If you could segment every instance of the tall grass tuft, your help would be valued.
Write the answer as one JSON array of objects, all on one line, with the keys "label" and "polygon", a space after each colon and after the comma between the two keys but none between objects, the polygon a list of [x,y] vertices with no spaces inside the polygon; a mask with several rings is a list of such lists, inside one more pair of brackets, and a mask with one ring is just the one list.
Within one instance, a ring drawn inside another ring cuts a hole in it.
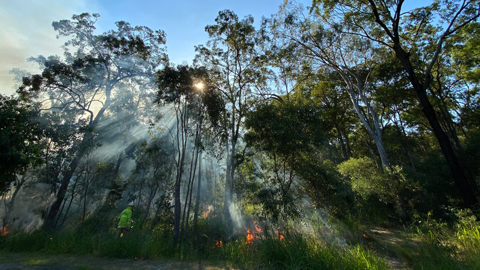
[{"label": "tall grass tuft", "polygon": [[224,251],[226,255],[225,257],[238,265],[247,269],[259,268],[262,269],[366,269],[388,269],[388,266],[384,260],[378,257],[371,251],[366,250],[359,246],[356,246],[349,249],[343,249],[337,246],[319,242],[308,236],[300,234],[293,234],[285,237],[282,241],[276,238],[269,238],[257,240],[250,244],[243,241],[236,240],[225,246]]},{"label": "tall grass tuft", "polygon": [[480,269],[480,222],[476,221],[476,217],[472,215],[467,216],[460,217],[458,228],[455,234],[455,241],[459,250],[459,255],[460,259],[464,261],[466,266],[471,269]]},{"label": "tall grass tuft", "polygon": [[452,269],[480,269],[480,222],[476,221],[476,217],[468,213],[463,213],[461,210],[457,215],[459,219],[455,228],[448,227],[446,224],[441,224],[434,221],[429,221],[424,225],[416,227],[416,236],[420,241],[418,245],[410,247],[408,250],[403,250],[402,255],[413,269],[443,269],[447,270]]}]

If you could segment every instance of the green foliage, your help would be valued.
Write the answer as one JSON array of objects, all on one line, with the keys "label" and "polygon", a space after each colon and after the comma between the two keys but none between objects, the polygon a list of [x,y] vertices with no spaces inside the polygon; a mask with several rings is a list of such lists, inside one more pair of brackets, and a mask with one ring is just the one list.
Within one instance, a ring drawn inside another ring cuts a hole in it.
[{"label": "green foliage", "polygon": [[232,48],[241,47],[249,47],[254,45],[253,42],[252,35],[255,31],[253,24],[254,18],[248,15],[244,20],[239,20],[237,15],[233,11],[229,10],[224,10],[219,12],[219,14],[215,20],[217,24],[215,25],[209,25],[205,27],[205,31],[208,33],[211,38],[221,36],[223,35],[227,38],[222,42],[227,46]]},{"label": "green foliage", "polygon": [[398,195],[402,193],[407,189],[411,189],[415,187],[414,183],[408,180],[402,171],[401,167],[397,166],[393,166],[390,168],[386,168],[383,173],[377,168],[375,163],[369,157],[364,157],[356,159],[352,158],[338,165],[338,170],[344,177],[348,177],[353,191],[363,197],[368,197],[374,195],[378,195],[382,201],[389,202],[393,202]]},{"label": "green foliage", "polygon": [[303,156],[313,152],[324,143],[323,128],[319,110],[309,102],[286,99],[282,101],[272,101],[268,103],[257,104],[256,110],[250,113],[246,120],[246,126],[249,130],[245,137],[247,144],[265,154],[255,157],[250,162],[261,165],[262,172],[258,174],[260,182],[264,183],[262,187],[250,186],[255,189],[257,203],[261,204],[264,213],[271,217],[275,223],[281,216],[284,220],[288,217],[298,217],[298,211],[295,205],[296,196],[293,185],[303,160]]},{"label": "green foliage", "polygon": [[[249,269],[386,269],[390,267],[376,253],[359,245],[342,248],[324,241],[317,240],[308,234],[290,233],[283,240],[264,235],[250,243],[246,241],[245,236],[238,235],[229,239],[223,238],[225,228],[220,218],[200,218],[198,226],[198,234],[189,241],[185,242],[186,247],[181,252],[175,248],[171,228],[159,226],[152,229],[142,230],[135,228],[120,239],[113,232],[93,233],[86,227],[81,230],[56,232],[37,231],[32,233],[14,232],[0,238],[1,245],[4,250],[12,252],[29,252],[42,251],[55,254],[88,254],[101,257],[151,259],[172,259],[186,261],[197,261],[224,262],[234,266]],[[419,223],[411,227],[411,236],[416,237],[414,244],[394,246],[399,254],[412,269],[477,269],[480,264],[480,224],[469,211],[457,211],[458,222],[453,230],[444,223],[440,223],[427,216]],[[361,230],[357,225],[353,231]]]},{"label": "green foliage", "polygon": [[159,90],[157,94],[157,103],[163,100],[167,102],[172,102],[179,103],[181,97],[185,97],[189,98],[195,94],[196,90],[195,83],[195,79],[194,75],[195,69],[188,66],[184,66],[172,67],[167,66],[164,69],[157,72],[157,83]]},{"label": "green foliage", "polygon": [[283,190],[279,188],[262,188],[256,194],[256,198],[261,206],[262,212],[264,215],[269,216],[274,223],[278,222],[279,218],[282,217],[286,221],[290,219],[299,217],[299,212],[294,199],[292,192],[287,190]]},{"label": "green foliage", "polygon": [[343,175],[355,194],[356,211],[354,215],[360,218],[367,218],[368,221],[378,224],[386,224],[393,219],[397,219],[394,214],[395,213],[405,221],[410,218],[407,214],[410,208],[407,199],[417,198],[420,185],[412,179],[407,177],[400,166],[392,166],[389,168],[385,168],[383,172],[379,170],[375,163],[369,157],[364,157],[356,159],[352,158],[342,163],[337,166],[339,173]]},{"label": "green foliage", "polygon": [[41,149],[40,140],[43,136],[43,132],[39,127],[35,118],[38,113],[33,105],[23,102],[19,99],[11,98],[0,95],[0,194],[10,189],[10,183],[15,180],[15,175],[24,173],[28,166],[33,165],[33,166],[42,164],[44,162],[41,156]]},{"label": "green foliage", "polygon": [[329,160],[323,160],[319,158],[313,158],[317,155],[306,155],[303,160],[299,165],[298,172],[299,176],[303,179],[302,183],[304,183],[301,189],[303,194],[307,194],[312,202],[313,206],[318,209],[321,208],[327,208],[330,214],[339,217],[348,215],[353,199],[353,195],[351,188],[338,172],[334,163]]},{"label": "green foliage", "polygon": [[458,71],[456,73],[456,77],[476,84],[480,83],[480,58],[478,54],[480,50],[480,22],[472,22],[459,30],[452,38],[452,44],[450,49],[453,58],[458,67]]},{"label": "green foliage", "polygon": [[352,189],[352,190],[362,196],[367,197],[377,193],[382,196],[385,201],[389,197],[388,192],[390,192],[388,180],[382,174],[372,159],[365,157],[356,159],[352,158],[338,165],[338,171],[345,177],[349,177]]},{"label": "green foliage", "polygon": [[352,133],[352,129],[356,124],[359,121],[353,110],[350,99],[346,91],[340,91],[339,86],[333,81],[341,80],[336,72],[328,72],[328,70],[323,70],[318,72],[318,77],[307,82],[305,86],[297,90],[295,94],[312,101],[314,105],[322,111],[321,118],[323,121],[325,135],[329,137],[329,144],[335,146],[338,150],[342,152],[342,157],[344,161],[351,156],[351,146],[348,135]]},{"label": "green foliage", "polygon": [[322,144],[324,140],[320,112],[317,108],[306,102],[286,100],[282,102],[273,101],[266,104],[258,104],[255,110],[247,117],[246,126],[250,131],[245,135],[245,140],[250,144],[272,155],[277,155],[287,161],[293,166],[296,162],[295,157],[309,151]]},{"label": "green foliage", "polygon": [[462,158],[463,163],[467,170],[471,178],[475,182],[477,186],[480,184],[480,128],[479,124],[476,129],[472,129],[469,134],[469,138],[465,142],[464,150]]},{"label": "green foliage", "polygon": [[459,205],[459,195],[457,190],[451,180],[446,162],[444,160],[438,151],[431,151],[424,154],[421,160],[416,164],[418,176],[416,178],[421,187],[423,199],[421,199],[416,208],[420,212],[424,214],[431,211],[436,219],[446,219],[444,208],[450,205],[454,207]]},{"label": "green foliage", "polygon": [[248,269],[258,268],[261,269],[388,269],[387,264],[373,253],[359,246],[352,247],[345,250],[341,250],[335,246],[315,241],[311,238],[300,234],[294,234],[282,240],[274,238],[268,238],[261,240],[256,240],[251,244],[247,243],[243,240],[238,239],[228,242],[222,250],[222,253],[226,260],[235,263],[233,264]]}]

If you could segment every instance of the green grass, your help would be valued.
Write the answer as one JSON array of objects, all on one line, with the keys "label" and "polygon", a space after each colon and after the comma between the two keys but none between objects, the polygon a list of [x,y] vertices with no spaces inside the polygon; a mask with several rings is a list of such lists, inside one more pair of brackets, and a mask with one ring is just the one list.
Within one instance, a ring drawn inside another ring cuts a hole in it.
[{"label": "green grass", "polygon": [[260,263],[267,268],[280,269],[387,269],[389,268],[385,261],[375,255],[375,253],[360,246],[352,246],[346,249],[343,249],[327,243],[320,243],[309,237],[299,234],[295,234],[282,241],[277,239],[267,239],[258,243],[258,250],[260,254]]},{"label": "green grass", "polygon": [[[174,246],[170,231],[157,228],[150,230],[133,230],[122,238],[116,237],[113,232],[91,233],[78,230],[74,231],[51,232],[37,231],[32,233],[16,232],[0,238],[0,242],[5,252],[42,252],[48,254],[90,255],[95,257],[166,260],[206,262],[213,265],[217,264],[226,265],[248,269],[388,269],[386,263],[372,252],[360,246],[355,246],[345,249],[322,242],[301,234],[294,234],[282,240],[271,238],[265,236],[261,239],[257,239],[252,243],[246,243],[245,236],[239,236],[224,241],[217,223],[213,222],[202,221],[198,228],[198,238],[189,237],[180,250]],[[222,247],[214,245],[222,239]],[[38,264],[32,260],[31,264]]]},{"label": "green grass", "polygon": [[[75,256],[90,256],[112,260],[122,259],[139,260],[170,260],[178,262],[191,262],[250,269],[390,269],[383,257],[411,269],[480,269],[480,224],[472,214],[460,216],[457,223],[448,225],[429,220],[419,223],[408,230],[378,229],[369,231],[364,227],[356,226],[352,229],[345,226],[336,231],[332,229],[334,236],[349,236],[348,246],[342,246],[331,243],[325,237],[290,232],[282,241],[266,234],[248,244],[245,235],[239,234],[228,239],[224,238],[227,234],[220,219],[210,218],[200,220],[195,234],[191,227],[181,247],[174,245],[171,228],[166,224],[151,228],[139,225],[122,238],[116,236],[114,231],[100,230],[94,226],[54,232],[37,231],[32,233],[14,232],[0,238],[0,247],[5,252],[23,253],[28,252],[55,255],[61,254]],[[23,265],[46,265],[50,263],[41,257],[24,260]]]},{"label": "green grass", "polygon": [[461,217],[455,227],[429,220],[423,224],[411,227],[410,232],[404,231],[399,235],[395,235],[394,238],[403,240],[388,245],[387,249],[395,254],[405,262],[408,268],[413,269],[431,270],[438,269],[451,270],[458,269],[480,269],[480,222],[476,221],[474,216],[470,215],[471,216]]}]

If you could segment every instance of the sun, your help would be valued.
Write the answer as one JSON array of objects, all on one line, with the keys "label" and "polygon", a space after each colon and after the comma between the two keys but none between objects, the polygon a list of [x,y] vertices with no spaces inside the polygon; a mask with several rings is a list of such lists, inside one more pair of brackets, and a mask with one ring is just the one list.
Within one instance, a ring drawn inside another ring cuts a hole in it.
[{"label": "sun", "polygon": [[199,82],[194,85],[197,89],[202,90],[204,88],[204,84],[201,82]]}]

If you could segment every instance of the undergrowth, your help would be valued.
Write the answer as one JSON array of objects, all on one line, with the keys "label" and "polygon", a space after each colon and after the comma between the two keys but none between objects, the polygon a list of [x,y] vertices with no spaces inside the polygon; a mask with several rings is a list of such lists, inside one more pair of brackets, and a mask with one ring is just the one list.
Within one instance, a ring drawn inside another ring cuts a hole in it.
[{"label": "undergrowth", "polygon": [[[244,269],[388,269],[389,265],[370,246],[366,246],[359,242],[342,245],[307,234],[291,233],[283,239],[266,234],[259,236],[251,242],[247,242],[245,235],[238,234],[225,240],[226,231],[221,221],[213,218],[199,219],[197,228],[190,228],[181,245],[174,245],[171,227],[161,225],[151,228],[145,225],[140,225],[123,237],[118,237],[114,230],[99,230],[86,227],[54,232],[36,231],[31,233],[21,232],[13,232],[5,236],[0,236],[0,245],[3,250],[11,252],[44,252],[54,254],[86,254],[100,257],[148,259],[204,262],[212,264],[222,264]],[[392,245],[391,249],[405,262],[405,266],[412,269],[480,269],[480,224],[472,214],[460,212],[458,222],[448,225],[428,218],[402,233],[403,242]]]},{"label": "undergrowth", "polygon": [[472,215],[469,211],[464,210],[457,213],[458,221],[453,227],[443,223],[428,219],[420,225],[412,226],[413,232],[419,243],[418,244],[402,250],[402,254],[411,268],[416,269],[480,269],[480,222],[476,221],[476,217]]},{"label": "undergrowth", "polygon": [[[135,229],[120,239],[113,231],[107,232],[91,232],[84,230],[77,230],[54,232],[36,231],[31,233],[21,232],[15,232],[0,238],[2,249],[11,252],[34,252],[38,251],[55,254],[88,254],[101,257],[174,260],[181,261],[201,261],[213,264],[219,263],[245,269],[388,269],[387,264],[374,253],[360,246],[352,246],[346,249],[338,246],[319,241],[305,235],[293,234],[281,240],[265,235],[248,244],[244,235],[239,235],[226,240],[222,238],[222,230],[214,220],[202,220],[197,228],[197,237],[187,237],[181,246],[175,245],[173,241],[172,232],[168,229],[159,227],[151,229]],[[188,235],[193,235],[191,230]]]}]

